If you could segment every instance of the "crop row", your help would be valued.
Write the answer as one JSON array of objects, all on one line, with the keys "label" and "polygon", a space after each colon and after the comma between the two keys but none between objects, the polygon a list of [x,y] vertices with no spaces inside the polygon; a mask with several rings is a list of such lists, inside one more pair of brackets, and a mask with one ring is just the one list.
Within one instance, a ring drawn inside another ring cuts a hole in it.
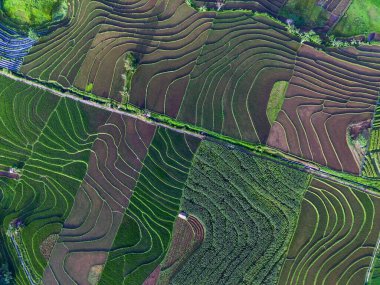
[{"label": "crop row", "polygon": [[232,151],[222,146],[204,141],[201,146],[194,160],[184,192],[183,209],[200,220],[205,227],[204,239],[199,247],[171,277],[170,284],[275,284],[288,246],[296,226],[301,201],[308,184],[308,175],[238,151]]},{"label": "crop row", "polygon": [[303,200],[299,223],[288,252],[286,261],[282,271],[279,284],[345,284],[363,284],[378,237],[380,226],[378,222],[380,211],[380,202],[378,198],[342,185],[314,178]]},{"label": "crop row", "polygon": [[298,53],[296,66],[286,94],[285,100],[276,122],[271,129],[268,141],[269,145],[330,167],[337,170],[342,170],[353,173],[359,173],[360,167],[348,145],[346,135],[350,124],[371,120],[377,102],[380,85],[379,79],[380,71],[337,59],[329,55],[315,50],[307,46],[302,46]]},{"label": "crop row", "polygon": [[168,249],[172,236],[173,225],[178,214],[183,190],[191,164],[193,155],[199,143],[198,139],[164,129],[158,129],[150,146],[131,199],[123,220],[115,239],[99,284],[141,284],[154,271],[164,258]]},{"label": "crop row", "polygon": [[190,82],[180,109],[178,119],[227,135],[248,141],[265,143],[270,129],[270,124],[266,115],[266,107],[274,82],[290,80],[295,61],[296,54],[299,44],[288,36],[282,27],[259,16],[255,17],[250,13],[225,12],[217,15],[213,23],[213,27],[198,59],[195,67],[190,76]]}]

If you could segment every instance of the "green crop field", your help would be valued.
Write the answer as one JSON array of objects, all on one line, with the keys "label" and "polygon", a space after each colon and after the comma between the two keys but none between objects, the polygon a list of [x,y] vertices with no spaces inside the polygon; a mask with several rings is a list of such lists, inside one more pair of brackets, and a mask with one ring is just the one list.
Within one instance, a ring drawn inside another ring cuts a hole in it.
[{"label": "green crop field", "polygon": [[317,4],[320,1],[314,0],[288,0],[285,5],[281,9],[279,14],[284,17],[294,20],[295,24],[300,27],[306,26],[313,27],[319,27],[324,25],[328,19],[328,14],[326,10]]},{"label": "green crop field", "polygon": [[[11,221],[15,219],[21,220],[24,226],[21,232],[21,240],[23,252],[23,256],[28,262],[29,269],[36,281],[40,280],[47,262],[40,252],[40,245],[49,235],[58,233],[63,222],[71,209],[77,189],[86,171],[89,152],[95,136],[89,133],[86,116],[79,105],[73,101],[63,99],[44,93],[20,83],[1,78],[3,107],[6,108],[1,114],[3,129],[1,142],[2,154],[6,154],[6,159],[2,159],[2,167],[14,167],[20,174],[21,178],[17,182],[5,180],[2,186],[2,209],[1,218],[3,239]],[[27,282],[22,270],[18,269],[17,281],[21,284]],[[20,117],[13,116],[13,120],[8,116],[11,110]],[[8,242],[2,245],[12,251],[12,245]]]},{"label": "green crop field", "polygon": [[203,142],[194,160],[184,192],[183,209],[201,221],[205,228],[205,235],[203,243],[185,263],[182,268],[173,273],[170,284],[276,284],[288,245],[295,229],[303,195],[308,185],[309,178],[307,174],[258,158],[236,151],[230,151],[226,148],[207,142]]},{"label": "green crop field", "polygon": [[378,248],[377,250],[372,269],[370,272],[370,274],[368,280],[366,284],[371,285],[376,285],[380,284],[380,256]]}]

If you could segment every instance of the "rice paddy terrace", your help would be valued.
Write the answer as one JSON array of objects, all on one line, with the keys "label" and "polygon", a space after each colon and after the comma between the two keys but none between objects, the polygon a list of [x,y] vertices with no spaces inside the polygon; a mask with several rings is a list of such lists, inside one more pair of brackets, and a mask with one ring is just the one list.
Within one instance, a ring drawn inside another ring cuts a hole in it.
[{"label": "rice paddy terrace", "polygon": [[[102,284],[107,285],[134,284],[378,284],[380,263],[380,186],[380,126],[379,122],[380,52],[376,34],[365,44],[338,38],[339,46],[328,45],[331,38],[294,27],[292,19],[283,19],[284,11],[293,5],[307,5],[329,16],[318,33],[332,33],[342,19],[348,21],[351,1],[307,1],[228,0],[222,1],[143,0],[114,1],[103,0],[47,1],[55,6],[43,15],[21,14],[22,4],[6,16],[24,16],[24,22],[9,22],[0,14],[0,115],[0,277],[11,276],[11,284]],[[47,3],[25,1],[25,5],[42,5]]]},{"label": "rice paddy terrace", "polygon": [[378,239],[379,225],[376,221],[379,217],[379,198],[370,196],[338,184],[318,179],[313,179],[303,201],[299,224],[288,252],[287,258],[282,271],[279,284],[361,284],[365,278]]},{"label": "rice paddy terrace", "polygon": [[285,101],[276,122],[270,132],[267,144],[309,159],[338,170],[342,170],[354,173],[359,173],[360,161],[355,161],[354,156],[348,145],[346,135],[349,124],[362,121],[371,120],[377,101],[380,85],[377,79],[380,74],[377,70],[348,64],[332,57],[316,51],[304,45],[298,53],[296,66],[286,94]]}]

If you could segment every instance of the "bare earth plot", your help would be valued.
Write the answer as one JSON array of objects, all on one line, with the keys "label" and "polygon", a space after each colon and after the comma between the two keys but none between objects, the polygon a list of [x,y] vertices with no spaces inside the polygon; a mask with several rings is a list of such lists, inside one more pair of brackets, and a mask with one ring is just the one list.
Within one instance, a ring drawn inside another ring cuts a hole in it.
[{"label": "bare earth plot", "polygon": [[267,144],[280,149],[330,167],[337,170],[342,170],[353,173],[359,173],[360,165],[356,160],[348,145],[346,136],[347,130],[350,124],[372,119],[380,88],[380,83],[378,79],[380,75],[380,71],[375,69],[343,61],[313,49],[307,46],[302,46],[298,53],[296,66],[286,94],[285,100],[276,122],[271,129]]},{"label": "bare earth plot", "polygon": [[378,220],[380,216],[380,201],[378,197],[371,196],[362,192],[331,182],[314,178],[307,192],[303,201],[297,230],[290,245],[285,264],[282,270],[279,284],[289,284],[296,285],[300,284],[345,285],[364,284],[365,278],[378,238],[380,227]]}]

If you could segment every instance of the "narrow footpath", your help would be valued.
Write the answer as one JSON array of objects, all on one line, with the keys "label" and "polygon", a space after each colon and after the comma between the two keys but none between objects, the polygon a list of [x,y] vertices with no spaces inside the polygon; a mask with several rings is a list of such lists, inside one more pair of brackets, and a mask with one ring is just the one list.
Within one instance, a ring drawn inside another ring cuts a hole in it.
[{"label": "narrow footpath", "polygon": [[[4,76],[11,79],[48,92],[60,97],[68,98],[78,102],[111,112],[137,119],[145,122],[148,124],[169,129],[176,132],[193,136],[202,139],[206,139],[225,146],[229,148],[237,149],[251,155],[261,155],[252,150],[239,146],[234,145],[230,141],[224,140],[221,138],[214,138],[207,135],[207,131],[201,133],[172,126],[168,124],[152,120],[149,116],[145,116],[141,114],[136,114],[129,111],[120,109],[116,106],[108,106],[103,103],[91,101],[80,97],[76,94],[67,91],[63,92],[56,90],[42,84],[14,74],[8,71],[0,70],[0,75]],[[380,197],[380,193],[369,189],[362,184],[336,176],[319,169],[318,167],[309,162],[302,159],[279,151],[266,146],[266,148],[272,152],[267,152],[262,157],[279,163],[288,165],[290,167],[304,171],[321,178],[327,179],[356,189],[365,193]],[[281,153],[281,157],[273,155],[275,153]]]}]

